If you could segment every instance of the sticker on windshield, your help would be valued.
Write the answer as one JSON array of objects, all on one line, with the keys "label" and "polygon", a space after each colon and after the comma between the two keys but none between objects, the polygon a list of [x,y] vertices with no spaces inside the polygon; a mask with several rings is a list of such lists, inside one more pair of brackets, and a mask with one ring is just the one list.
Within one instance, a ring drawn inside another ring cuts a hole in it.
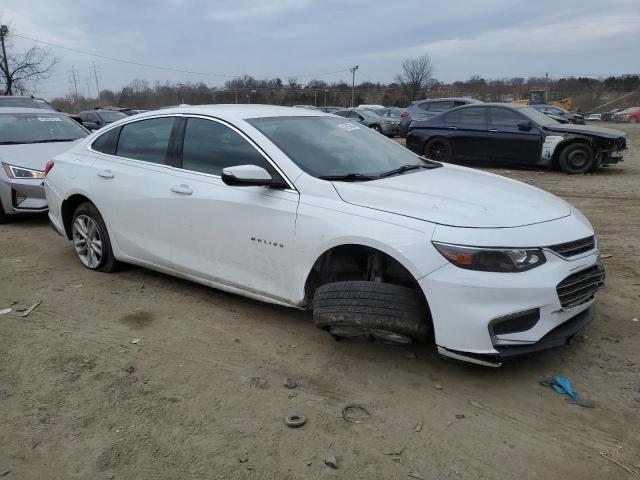
[{"label": "sticker on windshield", "polygon": [[348,131],[351,131],[360,129],[360,127],[354,124],[349,122],[349,123],[338,124],[338,127],[340,127]]},{"label": "sticker on windshield", "polygon": [[61,120],[60,118],[56,117],[37,117],[38,120],[42,122],[60,122]]}]

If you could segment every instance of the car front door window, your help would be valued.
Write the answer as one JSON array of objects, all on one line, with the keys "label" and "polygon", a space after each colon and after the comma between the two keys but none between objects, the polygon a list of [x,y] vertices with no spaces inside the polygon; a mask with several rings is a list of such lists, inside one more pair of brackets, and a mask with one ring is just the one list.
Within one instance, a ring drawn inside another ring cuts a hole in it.
[{"label": "car front door window", "polygon": [[197,118],[189,118],[185,129],[183,145],[182,164],[183,169],[220,176],[224,168],[240,165],[257,165],[268,171],[274,170],[260,153],[246,140],[236,132],[227,126],[218,122]]}]

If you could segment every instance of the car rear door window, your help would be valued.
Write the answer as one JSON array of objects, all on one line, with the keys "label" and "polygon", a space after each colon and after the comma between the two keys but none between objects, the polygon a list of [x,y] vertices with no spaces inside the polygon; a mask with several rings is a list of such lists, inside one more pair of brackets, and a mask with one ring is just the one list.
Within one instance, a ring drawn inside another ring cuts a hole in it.
[{"label": "car rear door window", "polygon": [[95,140],[93,142],[91,146],[92,149],[99,152],[111,155],[115,154],[120,128],[114,128],[101,135]]},{"label": "car rear door window", "polygon": [[445,122],[446,124],[455,126],[460,125],[473,126],[477,127],[486,125],[485,112],[487,108],[465,108],[453,111],[450,113],[445,115]]},{"label": "car rear door window", "polygon": [[117,146],[116,155],[118,156],[160,164],[166,164],[167,151],[174,122],[174,117],[164,117],[139,121],[127,124],[122,127]]},{"label": "car rear door window", "polygon": [[431,112],[442,112],[452,108],[452,101],[435,101],[433,102],[426,102],[419,105],[419,107],[423,110]]},{"label": "car rear door window", "polygon": [[215,121],[197,118],[188,118],[185,130],[182,157],[182,169],[215,175],[221,175],[223,169],[228,167],[242,165],[257,165],[271,172],[273,168],[260,152],[238,133],[227,126]]},{"label": "car rear door window", "polygon": [[489,108],[489,126],[495,128],[513,127],[517,127],[518,123],[524,120],[516,113],[508,109],[504,108]]}]

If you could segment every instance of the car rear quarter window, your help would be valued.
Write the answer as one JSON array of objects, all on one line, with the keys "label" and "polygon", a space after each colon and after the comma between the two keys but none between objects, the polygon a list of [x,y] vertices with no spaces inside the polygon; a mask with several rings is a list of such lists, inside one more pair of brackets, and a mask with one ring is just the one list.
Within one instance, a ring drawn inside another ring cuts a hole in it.
[{"label": "car rear quarter window", "polygon": [[487,108],[462,108],[464,109],[455,110],[445,115],[444,120],[446,124],[451,125],[482,126],[486,125],[485,112]]},{"label": "car rear quarter window", "polygon": [[511,110],[504,108],[489,108],[489,125],[492,127],[515,127],[520,122],[525,120],[516,113]]},{"label": "car rear quarter window", "polygon": [[197,118],[188,118],[185,130],[182,157],[182,169],[215,175],[221,175],[223,169],[228,167],[242,165],[256,165],[264,168],[268,171],[273,172],[273,168],[259,151],[238,133],[227,126],[215,121]]},{"label": "car rear quarter window", "polygon": [[118,156],[160,164],[165,164],[167,151],[174,122],[174,117],[164,117],[139,121],[127,124],[122,126],[117,146],[116,155]]},{"label": "car rear quarter window", "polygon": [[91,146],[92,149],[101,153],[112,155],[114,155],[116,151],[116,147],[120,130],[120,128],[114,128],[97,137],[93,142]]}]

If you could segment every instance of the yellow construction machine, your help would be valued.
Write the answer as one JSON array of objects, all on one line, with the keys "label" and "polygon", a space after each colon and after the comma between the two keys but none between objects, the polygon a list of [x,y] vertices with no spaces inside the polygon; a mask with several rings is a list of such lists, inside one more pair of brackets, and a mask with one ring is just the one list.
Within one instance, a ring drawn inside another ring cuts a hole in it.
[{"label": "yellow construction machine", "polygon": [[570,97],[560,100],[548,100],[548,92],[545,90],[530,90],[529,93],[529,98],[526,99],[516,100],[511,103],[514,103],[527,105],[540,104],[550,104],[564,109],[571,112],[573,100],[572,97]]}]

